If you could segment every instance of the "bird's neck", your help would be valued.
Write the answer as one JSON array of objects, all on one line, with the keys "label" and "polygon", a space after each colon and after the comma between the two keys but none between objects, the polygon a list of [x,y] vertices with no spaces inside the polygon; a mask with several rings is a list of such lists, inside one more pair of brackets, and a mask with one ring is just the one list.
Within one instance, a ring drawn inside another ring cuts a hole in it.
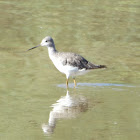
[{"label": "bird's neck", "polygon": [[55,50],[55,45],[54,47],[48,47],[48,51],[50,59],[53,57],[51,56],[54,56],[57,52],[56,48]]}]

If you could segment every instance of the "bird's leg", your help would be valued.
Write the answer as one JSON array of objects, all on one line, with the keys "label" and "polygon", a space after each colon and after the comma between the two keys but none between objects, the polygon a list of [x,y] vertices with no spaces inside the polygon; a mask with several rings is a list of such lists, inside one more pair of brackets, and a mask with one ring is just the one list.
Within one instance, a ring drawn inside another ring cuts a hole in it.
[{"label": "bird's leg", "polygon": [[74,82],[74,87],[76,87],[76,82],[75,78],[73,78]]},{"label": "bird's leg", "polygon": [[68,89],[68,79],[66,79],[66,86]]}]

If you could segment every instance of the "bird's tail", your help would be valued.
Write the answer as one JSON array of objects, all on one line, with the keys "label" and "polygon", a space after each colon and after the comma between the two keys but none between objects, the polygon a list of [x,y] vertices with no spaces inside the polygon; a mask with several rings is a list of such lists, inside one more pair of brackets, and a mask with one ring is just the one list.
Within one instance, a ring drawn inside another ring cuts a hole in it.
[{"label": "bird's tail", "polygon": [[107,66],[105,65],[96,65],[97,68],[107,68]]},{"label": "bird's tail", "polygon": [[96,69],[107,68],[107,66],[105,65],[96,65],[89,62],[88,62],[87,66],[89,66],[86,68],[90,70],[91,69]]},{"label": "bird's tail", "polygon": [[105,65],[97,65],[91,64],[89,69],[96,69],[107,68],[107,66]]}]

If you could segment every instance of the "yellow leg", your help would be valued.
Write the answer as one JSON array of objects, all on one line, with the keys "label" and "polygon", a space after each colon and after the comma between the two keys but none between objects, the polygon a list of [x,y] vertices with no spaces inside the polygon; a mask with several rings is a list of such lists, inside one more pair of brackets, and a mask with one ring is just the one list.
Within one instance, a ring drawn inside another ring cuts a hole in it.
[{"label": "yellow leg", "polygon": [[74,87],[76,87],[76,80],[74,79],[73,78],[74,82]]},{"label": "yellow leg", "polygon": [[66,79],[66,85],[68,89],[68,79]]}]

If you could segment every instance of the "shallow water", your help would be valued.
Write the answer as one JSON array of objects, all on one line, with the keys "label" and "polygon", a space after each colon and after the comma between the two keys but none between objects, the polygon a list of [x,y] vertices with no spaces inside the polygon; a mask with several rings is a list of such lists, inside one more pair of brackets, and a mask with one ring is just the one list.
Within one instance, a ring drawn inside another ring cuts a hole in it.
[{"label": "shallow water", "polygon": [[[139,12],[140,4],[138,0],[131,1],[127,0],[123,1],[119,0],[103,1],[90,0],[84,1],[77,0],[76,2],[72,1],[39,1],[28,0],[21,1],[15,0],[11,1],[8,0],[0,2],[1,6],[0,10],[1,20],[0,61],[0,134],[0,139],[5,140],[25,139],[36,140],[42,139],[59,140],[132,140],[132,139],[139,140],[140,136],[140,46],[140,32],[139,23],[140,25]],[[67,92],[65,85],[65,76],[56,70],[48,56],[47,48],[40,47],[29,52],[23,52],[28,49],[39,44],[46,35],[53,36],[57,49],[61,51],[68,51],[75,52],[82,55],[88,60],[96,64],[102,64],[107,65],[108,69],[97,70],[76,78],[77,83],[77,87],[73,88],[72,78],[69,81],[69,92]]]}]

